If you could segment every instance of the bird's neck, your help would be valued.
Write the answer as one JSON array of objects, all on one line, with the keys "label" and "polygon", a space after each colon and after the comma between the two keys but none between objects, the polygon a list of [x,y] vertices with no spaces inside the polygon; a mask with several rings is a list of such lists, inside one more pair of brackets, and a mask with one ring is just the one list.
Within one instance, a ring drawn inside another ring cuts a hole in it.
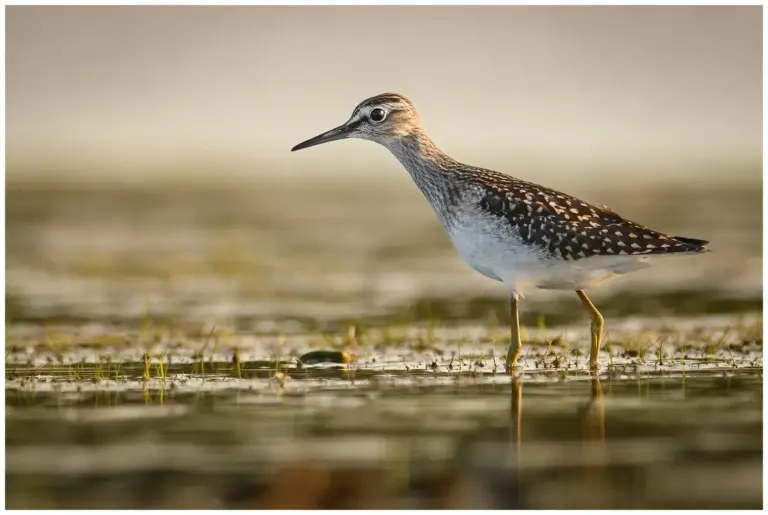
[{"label": "bird's neck", "polygon": [[390,140],[386,145],[402,164],[412,175],[424,172],[445,172],[455,161],[439,149],[422,129],[416,128],[405,135]]},{"label": "bird's neck", "polygon": [[406,135],[389,141],[386,146],[400,162],[435,209],[439,209],[447,202],[456,179],[456,170],[458,163],[440,150],[435,145],[425,132],[419,128],[415,128]]}]

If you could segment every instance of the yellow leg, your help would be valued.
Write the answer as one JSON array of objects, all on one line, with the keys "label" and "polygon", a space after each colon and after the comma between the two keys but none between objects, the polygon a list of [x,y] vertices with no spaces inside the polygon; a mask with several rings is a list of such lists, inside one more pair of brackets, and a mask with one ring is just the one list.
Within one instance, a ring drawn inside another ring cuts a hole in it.
[{"label": "yellow leg", "polygon": [[506,366],[508,373],[512,368],[517,366],[518,359],[522,349],[519,324],[518,301],[517,295],[513,294],[510,297],[511,319],[511,343],[507,353]]},{"label": "yellow leg", "polygon": [[589,310],[591,319],[591,341],[590,364],[591,369],[597,369],[597,361],[602,339],[604,323],[604,319],[583,290],[577,290],[576,292],[585,307]]}]

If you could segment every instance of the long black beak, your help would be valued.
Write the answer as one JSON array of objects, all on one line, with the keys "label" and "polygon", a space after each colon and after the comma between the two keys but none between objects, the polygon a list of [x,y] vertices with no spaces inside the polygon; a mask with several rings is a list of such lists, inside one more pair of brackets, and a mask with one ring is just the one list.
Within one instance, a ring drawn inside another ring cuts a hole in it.
[{"label": "long black beak", "polygon": [[292,152],[325,143],[341,139],[344,139],[349,137],[354,128],[348,122],[340,126],[298,144],[291,149]]}]

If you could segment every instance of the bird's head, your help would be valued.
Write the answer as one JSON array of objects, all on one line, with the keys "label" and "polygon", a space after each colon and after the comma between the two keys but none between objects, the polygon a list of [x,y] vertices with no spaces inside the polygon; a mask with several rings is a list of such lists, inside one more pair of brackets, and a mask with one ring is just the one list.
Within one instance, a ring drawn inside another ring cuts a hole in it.
[{"label": "bird's head", "polygon": [[393,142],[410,134],[419,127],[419,119],[413,104],[404,96],[393,93],[385,93],[366,99],[355,108],[349,120],[340,126],[330,130],[294,146],[291,150],[294,151],[340,139],[355,138],[370,140],[386,146]]}]

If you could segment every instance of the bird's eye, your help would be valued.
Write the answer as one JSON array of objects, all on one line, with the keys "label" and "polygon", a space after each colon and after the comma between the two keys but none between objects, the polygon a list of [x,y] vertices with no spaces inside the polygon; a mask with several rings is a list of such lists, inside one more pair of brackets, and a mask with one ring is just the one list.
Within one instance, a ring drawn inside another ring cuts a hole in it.
[{"label": "bird's eye", "polygon": [[376,108],[371,111],[369,116],[372,121],[376,122],[380,122],[384,120],[386,116],[386,113],[384,109],[380,108]]}]

